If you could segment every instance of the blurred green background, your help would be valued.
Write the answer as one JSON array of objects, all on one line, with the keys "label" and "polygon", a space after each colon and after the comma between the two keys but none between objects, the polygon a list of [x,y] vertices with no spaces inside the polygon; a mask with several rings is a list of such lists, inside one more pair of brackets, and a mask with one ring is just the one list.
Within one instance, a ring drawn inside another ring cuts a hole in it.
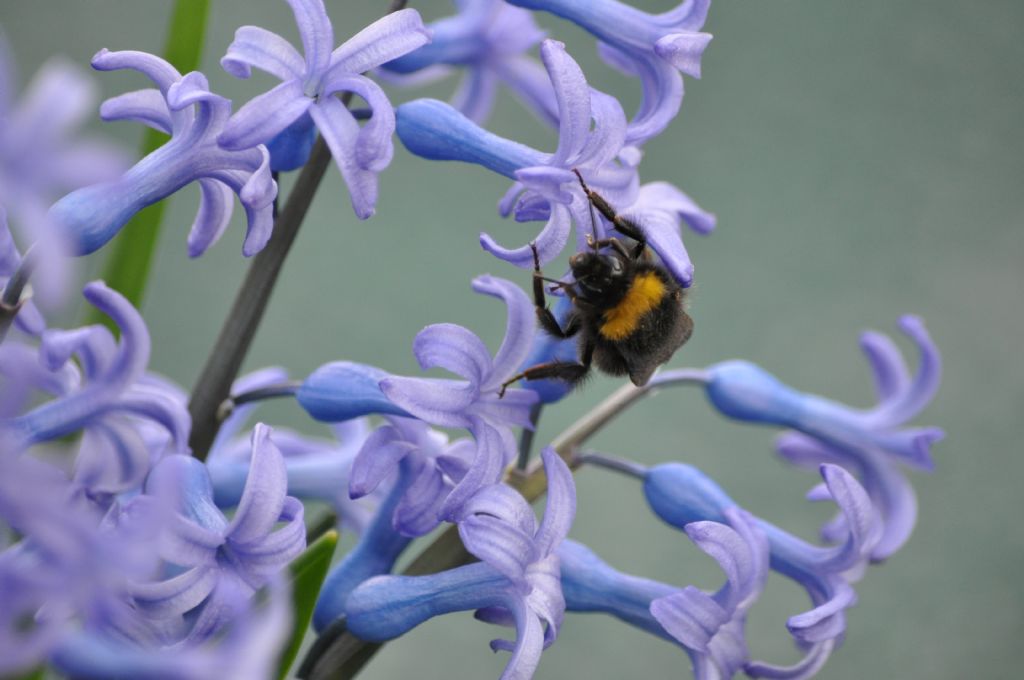
[{"label": "blurred green background", "polygon": [[[697,272],[691,307],[697,334],[671,364],[700,366],[736,356],[752,359],[796,387],[862,406],[873,399],[868,369],[857,349],[857,333],[868,327],[891,332],[900,313],[922,314],[945,357],[944,387],[919,424],[941,425],[949,436],[936,447],[937,472],[911,475],[921,503],[918,529],[902,553],[866,574],[845,640],[820,678],[1002,678],[1019,676],[1019,637],[1024,632],[1022,450],[1018,428],[1024,405],[1021,358],[1024,245],[1024,92],[1022,88],[1024,5],[1017,0],[844,3],[815,0],[716,1],[706,28],[716,36],[705,55],[702,82],[688,79],[683,111],[668,132],[647,147],[642,178],[673,181],[719,217],[718,232],[707,238],[685,235]],[[508,181],[473,166],[432,164],[408,155],[398,142],[394,163],[383,176],[377,216],[364,223],[354,219],[338,171],[331,169],[290,257],[246,366],[283,365],[300,377],[325,361],[346,358],[416,375],[411,339],[425,324],[446,321],[467,325],[494,345],[505,327],[501,305],[470,292],[469,279],[485,271],[527,284],[528,275],[480,251],[476,236],[484,229],[511,246],[527,242],[538,226],[500,221],[494,207]],[[593,442],[595,448],[649,463],[682,459],[701,467],[750,510],[810,538],[832,510],[802,500],[815,476],[783,465],[773,454],[773,431],[723,421],[692,388],[662,393],[617,420]],[[153,336],[153,368],[191,387],[247,266],[239,253],[243,229],[238,217],[219,245],[197,262],[185,257],[185,235],[198,202],[193,187],[172,198],[144,312]],[[20,64],[22,83],[50,54],[61,53],[84,65],[99,48],[161,50],[170,3],[152,0],[0,1],[0,23]],[[587,469],[578,474],[579,512],[572,534],[624,570],[678,584],[717,588],[722,576],[685,538],[649,517],[635,481]],[[543,659],[536,678],[689,677],[683,652],[603,617],[573,615]],[[485,643],[500,631],[475,622],[468,613],[436,619],[386,648],[361,675],[368,680],[412,676],[422,679],[498,677],[508,655],[491,655]],[[291,14],[283,0],[214,1],[203,69],[215,90],[241,103],[274,82],[267,76],[236,82],[217,66],[237,25],[257,24],[297,40]],[[755,656],[780,663],[797,659],[784,627],[785,617],[807,609],[801,592],[775,577],[752,614],[750,641]],[[538,20],[578,58],[593,85],[620,96],[629,112],[637,100],[637,87],[600,64],[588,35],[544,14]],[[503,94],[489,128],[542,149],[554,149],[555,137]],[[539,438],[544,443],[618,386],[604,377],[543,415]],[[326,0],[339,42],[378,16],[387,3]],[[268,422],[316,430],[293,405],[274,405],[262,415]],[[135,75],[101,74],[95,79],[106,97],[144,84]],[[138,125],[92,126],[135,150]],[[417,92],[394,92],[395,102],[421,95],[448,97],[452,82]],[[449,13],[448,2],[413,1],[428,20]],[[650,10],[665,10],[674,3],[634,1]]]}]

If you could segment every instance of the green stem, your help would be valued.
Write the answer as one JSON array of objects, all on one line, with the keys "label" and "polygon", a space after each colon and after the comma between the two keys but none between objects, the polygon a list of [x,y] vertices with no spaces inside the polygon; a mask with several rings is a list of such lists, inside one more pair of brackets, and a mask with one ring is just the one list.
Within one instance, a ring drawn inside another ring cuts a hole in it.
[{"label": "green stem", "polygon": [[189,443],[195,457],[204,461],[219,427],[219,406],[230,396],[230,388],[240,369],[266,308],[287,254],[292,246],[318,187],[330,163],[331,153],[323,139],[319,137],[284,207],[274,225],[272,235],[266,247],[255,256],[236,295],[235,300],[192,393],[189,405],[192,427]]}]

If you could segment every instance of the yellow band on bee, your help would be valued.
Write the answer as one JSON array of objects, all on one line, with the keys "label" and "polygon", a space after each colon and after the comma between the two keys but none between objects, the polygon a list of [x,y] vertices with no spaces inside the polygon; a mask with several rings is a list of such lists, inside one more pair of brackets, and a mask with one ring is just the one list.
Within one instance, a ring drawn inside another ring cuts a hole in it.
[{"label": "yellow band on bee", "polygon": [[604,321],[599,330],[601,335],[610,340],[616,341],[624,339],[635,331],[642,317],[660,304],[666,292],[665,286],[661,279],[652,271],[635,277],[626,295],[616,306],[604,312],[603,317]]}]

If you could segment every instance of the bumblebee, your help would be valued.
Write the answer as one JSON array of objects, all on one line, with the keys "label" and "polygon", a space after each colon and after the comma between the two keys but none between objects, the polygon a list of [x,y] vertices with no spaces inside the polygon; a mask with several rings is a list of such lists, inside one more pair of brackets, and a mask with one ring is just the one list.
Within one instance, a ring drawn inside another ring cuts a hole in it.
[{"label": "bumblebee", "polygon": [[[538,320],[544,330],[556,338],[565,339],[578,336],[578,362],[555,361],[536,365],[511,378],[501,388],[502,395],[507,386],[519,380],[560,379],[575,387],[586,378],[593,364],[605,373],[615,376],[628,375],[634,385],[644,386],[658,367],[667,361],[691,336],[694,323],[685,310],[685,291],[665,268],[650,257],[642,229],[617,213],[604,198],[589,188],[578,170],[574,170],[592,209],[596,209],[613,224],[617,231],[636,243],[630,248],[617,238],[596,239],[596,235],[588,235],[587,242],[591,249],[573,255],[569,262],[574,281],[566,282],[545,278],[541,272],[537,250],[533,247],[534,260],[533,291]],[[553,283],[569,297],[574,306],[562,326],[546,305],[545,282]]]}]

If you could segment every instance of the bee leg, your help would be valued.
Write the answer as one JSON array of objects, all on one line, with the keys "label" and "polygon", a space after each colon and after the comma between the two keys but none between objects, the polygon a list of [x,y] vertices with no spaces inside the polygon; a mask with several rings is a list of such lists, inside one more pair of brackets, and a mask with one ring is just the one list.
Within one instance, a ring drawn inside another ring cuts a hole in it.
[{"label": "bee leg", "polygon": [[594,345],[591,341],[584,346],[580,362],[553,361],[536,365],[527,369],[504,382],[499,391],[499,398],[503,397],[508,386],[520,380],[558,379],[568,383],[572,386],[576,386],[584,380],[589,373],[593,359]]},{"label": "bee leg", "polygon": [[613,237],[594,241],[592,236],[588,234],[587,239],[588,245],[596,249],[601,249],[607,247],[611,247],[624,257],[635,259],[635,256],[630,253],[622,242],[618,239]]},{"label": "bee leg", "polygon": [[[544,282],[550,280],[543,277],[541,272],[538,252],[535,244],[531,243],[534,259],[533,290],[535,307],[538,320],[543,329],[553,336],[562,339],[571,337],[579,331],[581,323],[576,315],[570,315],[564,330],[554,315],[547,307],[544,286]],[[556,283],[563,288],[575,303],[575,296],[570,285],[556,280]]]},{"label": "bee leg", "polygon": [[638,243],[634,249],[633,259],[639,259],[646,247],[646,239],[641,228],[629,220],[619,215],[609,203],[599,194],[588,187],[578,169],[572,169],[579,181],[584,193],[591,204],[608,220],[612,223],[617,231]]}]

